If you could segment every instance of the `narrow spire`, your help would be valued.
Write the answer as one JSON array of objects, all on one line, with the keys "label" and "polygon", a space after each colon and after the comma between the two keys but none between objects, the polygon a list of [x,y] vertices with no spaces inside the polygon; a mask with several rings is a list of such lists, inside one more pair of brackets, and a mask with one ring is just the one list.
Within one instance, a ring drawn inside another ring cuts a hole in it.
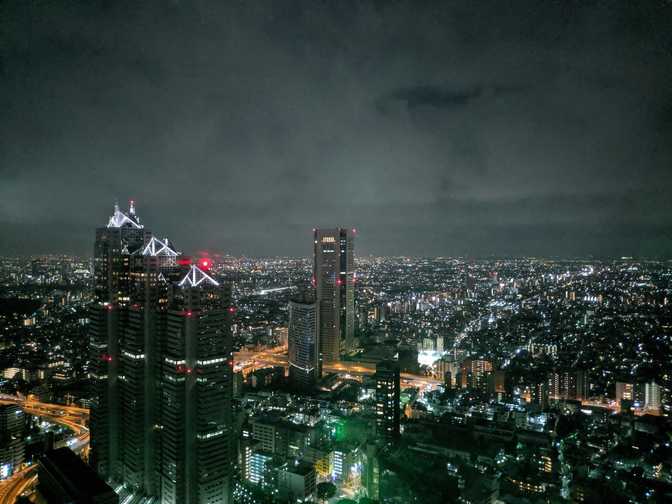
[{"label": "narrow spire", "polygon": [[129,202],[129,214],[134,215],[135,215],[135,207],[134,200],[131,199]]}]

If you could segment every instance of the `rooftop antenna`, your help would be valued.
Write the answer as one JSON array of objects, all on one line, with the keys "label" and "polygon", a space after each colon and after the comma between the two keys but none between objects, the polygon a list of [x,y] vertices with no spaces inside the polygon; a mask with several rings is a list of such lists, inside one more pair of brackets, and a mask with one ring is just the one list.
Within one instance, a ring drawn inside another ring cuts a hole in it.
[{"label": "rooftop antenna", "polygon": [[135,209],[134,200],[130,199],[132,200],[129,200],[129,212],[131,215],[135,215]]},{"label": "rooftop antenna", "polygon": [[115,199],[114,208],[115,214],[119,212],[119,206],[118,201],[119,200]]}]

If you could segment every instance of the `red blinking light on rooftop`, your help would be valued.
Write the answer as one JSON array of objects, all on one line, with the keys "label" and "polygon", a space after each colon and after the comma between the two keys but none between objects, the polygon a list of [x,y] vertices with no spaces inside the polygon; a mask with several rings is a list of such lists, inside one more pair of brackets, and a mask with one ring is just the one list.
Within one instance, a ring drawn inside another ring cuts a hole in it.
[{"label": "red blinking light on rooftop", "polygon": [[198,267],[202,269],[203,270],[208,270],[212,267],[213,263],[212,259],[206,258],[200,258],[198,261]]}]

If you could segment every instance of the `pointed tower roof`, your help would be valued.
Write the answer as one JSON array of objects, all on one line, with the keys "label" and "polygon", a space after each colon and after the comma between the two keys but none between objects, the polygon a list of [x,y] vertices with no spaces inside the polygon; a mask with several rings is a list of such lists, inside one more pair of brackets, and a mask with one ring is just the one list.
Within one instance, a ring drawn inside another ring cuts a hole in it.
[{"label": "pointed tower roof", "polygon": [[112,228],[130,227],[131,228],[142,229],[143,227],[140,223],[139,218],[135,214],[135,209],[133,204],[131,207],[132,211],[127,214],[121,211],[118,204],[115,201],[114,209],[114,213],[109,219],[107,227]]},{"label": "pointed tower roof", "polygon": [[181,254],[174,249],[166,237],[163,241],[153,236],[142,251],[142,255],[157,256],[161,256],[176,257]]},{"label": "pointed tower roof", "polygon": [[186,275],[178,284],[181,287],[195,287],[200,285],[204,282],[213,286],[219,286],[219,283],[195,265],[192,265],[189,271]]}]

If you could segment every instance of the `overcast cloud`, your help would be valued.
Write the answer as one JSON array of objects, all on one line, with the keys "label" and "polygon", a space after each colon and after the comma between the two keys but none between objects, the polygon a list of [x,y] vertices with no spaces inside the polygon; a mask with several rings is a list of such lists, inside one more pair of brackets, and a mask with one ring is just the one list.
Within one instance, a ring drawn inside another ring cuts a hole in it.
[{"label": "overcast cloud", "polygon": [[312,227],[340,225],[359,228],[359,253],[431,255],[672,256],[672,3],[664,1],[530,1],[390,2],[382,1],[226,2],[48,1],[6,0],[0,4],[0,254],[61,252],[91,254],[95,227],[106,224],[114,202],[135,198],[142,221],[159,236],[168,236],[185,252],[204,249],[247,255],[309,255]]}]

